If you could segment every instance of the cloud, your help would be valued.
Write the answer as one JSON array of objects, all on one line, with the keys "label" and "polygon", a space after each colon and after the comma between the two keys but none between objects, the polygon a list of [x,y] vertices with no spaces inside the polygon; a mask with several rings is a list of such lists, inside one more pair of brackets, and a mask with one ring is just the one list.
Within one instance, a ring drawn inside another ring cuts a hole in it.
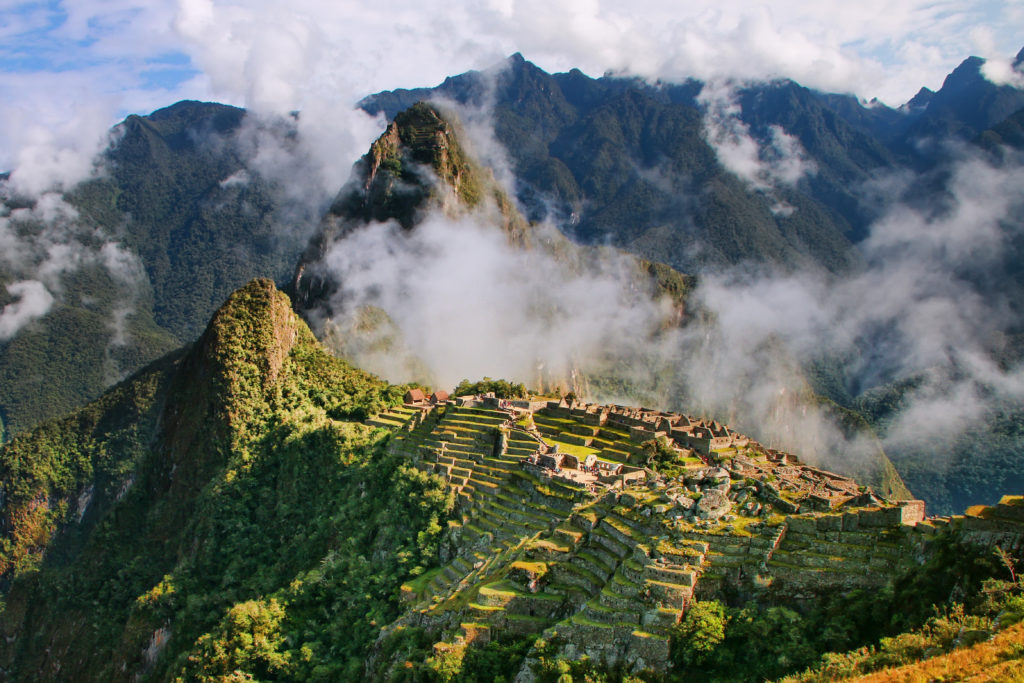
[{"label": "cloud", "polygon": [[735,274],[705,283],[696,294],[701,306],[715,314],[680,329],[669,324],[675,313],[669,300],[654,300],[650,283],[637,273],[635,259],[608,250],[582,257],[586,265],[577,269],[564,253],[558,259],[541,249],[525,251],[509,245],[503,233],[482,214],[455,220],[436,212],[410,232],[392,224],[372,224],[348,233],[330,247],[323,262],[340,284],[330,303],[335,317],[322,322],[322,339],[339,354],[396,382],[419,381],[450,388],[463,378],[505,377],[535,388],[570,388],[594,400],[652,405],[720,418],[773,446],[793,450],[809,461],[829,463],[847,472],[866,473],[877,460],[878,442],[844,433],[833,417],[814,408],[796,359],[777,345],[782,316],[799,310],[797,337],[813,337],[834,321],[811,280],[800,288],[782,280],[765,279],[741,288],[726,281]]},{"label": "cloud", "polygon": [[[1009,57],[1000,51],[994,31],[989,26],[979,26],[972,29],[969,34],[978,55],[986,59],[981,69],[982,74],[989,80],[997,85],[1007,85],[1020,89],[1024,88],[1024,64],[1018,64],[1013,57]],[[1024,20],[1024,11],[1017,7],[1014,13],[1018,20]]]},{"label": "cloud", "polygon": [[17,300],[4,306],[0,314],[0,340],[6,341],[13,337],[25,325],[45,315],[53,304],[54,299],[43,283],[36,280],[22,280],[7,285],[6,290],[12,296],[17,297]]},{"label": "cloud", "polygon": [[816,173],[816,164],[808,156],[797,138],[789,134],[779,125],[769,125],[767,141],[760,142],[753,137],[748,125],[741,118],[742,110],[737,97],[738,84],[728,81],[711,81],[703,86],[697,100],[703,109],[703,124],[705,139],[714,150],[719,163],[746,183],[751,189],[763,193],[773,201],[772,213],[788,215],[794,210],[776,197],[774,190],[780,186],[794,186],[802,177]]},{"label": "cloud", "polygon": [[[537,385],[546,379],[566,385],[580,362],[601,361],[638,346],[645,337],[660,326],[666,311],[639,293],[632,259],[610,255],[580,273],[541,250],[526,251],[510,246],[502,232],[476,215],[455,221],[435,213],[409,233],[392,224],[374,224],[351,233],[332,246],[323,261],[342,285],[331,303],[339,315],[327,327],[350,330],[353,320],[368,306],[385,311],[411,353],[425,367],[430,379],[449,388],[465,377],[510,377]],[[376,357],[372,353],[356,359],[395,381],[418,379],[407,373],[415,365],[389,351]]]},{"label": "cloud", "polygon": [[[141,261],[110,235],[81,218],[75,208],[67,203],[58,192],[45,192],[29,205],[0,216],[0,281],[7,282],[7,292],[19,299],[7,305],[0,314],[0,339],[9,339],[28,323],[46,315],[55,304],[64,303],[80,293],[67,289],[67,277],[83,268],[99,268],[110,277],[113,315],[110,322],[112,345],[122,346],[128,343],[126,320],[135,310],[139,295],[149,286]],[[113,372],[113,380],[120,377],[120,372]]]},{"label": "cloud", "polygon": [[983,75],[990,81],[997,85],[1008,85],[1018,89],[1024,89],[1024,74],[1016,68],[1010,60],[993,58],[989,58],[983,65],[981,70]]},{"label": "cloud", "polygon": [[305,112],[299,124],[308,155],[317,161],[325,184],[339,180],[377,132],[374,123],[350,111],[362,96],[382,89],[430,85],[469,68],[486,68],[517,50],[550,71],[578,67],[593,75],[610,71],[653,79],[758,80],[789,77],[809,86],[903,103],[923,84],[935,88],[961,59],[979,46],[992,59],[993,79],[998,77],[998,56],[1016,51],[1018,7],[965,0],[809,4],[786,0],[765,8],[737,0],[679,3],[645,0],[625,10],[594,0],[502,0],[448,3],[442,12],[414,0],[397,0],[384,7],[354,3],[297,0],[286,7],[270,0],[234,3],[211,0],[165,0],[158,2],[86,0],[43,7],[15,2],[8,9],[0,52],[0,168],[17,168],[24,192],[38,192],[71,184],[91,173],[91,157],[103,146],[107,129],[126,112],[144,113],[181,98],[214,99],[247,107],[262,116]]},{"label": "cloud", "polygon": [[[852,397],[895,381],[913,380],[913,386],[884,432],[884,446],[898,451],[912,444],[933,446],[938,468],[951,440],[1008,401],[1016,404],[1024,394],[1024,367],[995,361],[1001,340],[1019,331],[1019,292],[1011,288],[1014,251],[1024,236],[1024,160],[1018,157],[1000,164],[961,148],[958,161],[946,169],[945,191],[921,201],[918,186],[896,177],[890,184],[895,188],[862,246],[867,265],[862,271],[842,277],[806,272],[784,274],[744,267],[704,277],[694,295],[704,308],[713,312],[716,319],[711,343],[691,345],[689,380],[701,402],[720,413],[741,404],[740,425],[750,418],[767,434],[786,421],[772,420],[782,395],[801,391],[802,368],[826,358],[839,363],[839,380]],[[782,356],[767,352],[774,347],[786,350]],[[840,438],[832,447],[846,453]],[[690,336],[713,333],[697,328]]]},{"label": "cloud", "polygon": [[283,13],[275,4],[226,5],[205,0],[181,0],[175,26],[190,43],[193,56],[219,88],[244,95],[252,107],[281,104],[294,108],[318,84],[348,83],[363,94],[383,88],[420,86],[472,67],[485,67],[518,50],[548,69],[579,68],[595,74],[609,70],[667,80],[683,78],[757,80],[790,77],[812,87],[882,97],[899,105],[923,85],[938,86],[946,74],[977,44],[969,33],[986,26],[993,42],[1005,52],[1017,48],[1018,37],[1003,22],[1013,8],[979,7],[976,3],[953,0],[938,4],[923,1],[807,4],[788,1],[757,7],[740,1],[678,3],[650,0],[632,4],[628,11],[592,0],[553,2],[534,0],[448,3],[443,13],[409,0],[394,1],[385,8],[300,0]]}]

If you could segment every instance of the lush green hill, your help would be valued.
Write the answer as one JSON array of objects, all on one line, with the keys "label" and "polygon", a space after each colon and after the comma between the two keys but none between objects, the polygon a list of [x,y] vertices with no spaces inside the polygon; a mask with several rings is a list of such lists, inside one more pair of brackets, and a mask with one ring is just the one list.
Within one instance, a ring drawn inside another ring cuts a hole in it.
[{"label": "lush green hill", "polygon": [[[920,521],[920,505],[882,503],[849,480],[775,456],[755,443],[737,442],[708,454],[726,470],[708,469],[698,456],[647,438],[667,415],[620,407],[548,405],[517,424],[495,406],[401,407],[402,387],[390,386],[327,353],[269,280],[257,280],[231,295],[196,343],[156,362],[71,416],[45,423],[0,447],[0,484],[5,495],[0,520],[0,672],[8,680],[144,681],[185,680],[510,680],[521,670],[552,682],[567,673],[596,680],[762,680],[814,665],[823,651],[852,649],[895,635],[900,649],[881,644],[907,662],[920,638],[902,633],[918,626],[943,649],[968,643],[941,639],[961,627],[988,634],[1020,607],[1020,586],[1006,580],[1007,565],[989,551],[997,540],[1019,544],[1024,526],[1019,498],[954,519]],[[593,487],[520,463],[540,443],[566,454],[599,453],[605,464],[630,463],[630,481],[595,480]],[[703,497],[727,500],[732,516],[705,519],[693,512]],[[833,486],[828,510],[802,477]],[[675,495],[685,498],[691,514],[674,513]]]},{"label": "lush green hill", "polygon": [[[107,386],[200,333],[208,317],[230,292],[257,275],[285,280],[301,250],[294,225],[283,231],[277,214],[289,208],[276,201],[272,185],[247,167],[250,151],[238,136],[246,116],[243,110],[214,103],[182,102],[145,116],[131,116],[114,129],[116,142],[99,159],[99,177],[80,184],[64,198],[78,215],[59,227],[83,244],[85,264],[61,274],[54,310],[0,346],[0,411],[10,431],[16,434],[47,418],[60,416],[98,396]],[[90,263],[87,255],[104,243],[119,244],[139,266],[129,279],[101,263]],[[45,253],[46,222],[18,220],[16,224],[27,240],[37,239]],[[34,275],[30,263],[20,269],[0,270],[0,285]],[[11,199],[7,211],[22,200]],[[287,135],[285,129],[270,134]]]},{"label": "lush green hill", "polygon": [[2,618],[6,639],[0,659],[6,677],[15,680],[133,680],[138,673],[156,680],[224,676],[241,667],[260,677],[337,680],[352,677],[380,626],[398,615],[397,585],[436,561],[436,539],[451,501],[439,479],[420,473],[383,449],[389,433],[360,422],[398,402],[404,388],[392,387],[326,354],[270,281],[262,279],[233,294],[196,344],[145,369],[72,417],[48,422],[14,439],[0,451],[0,468],[5,496],[0,564],[6,597]]}]

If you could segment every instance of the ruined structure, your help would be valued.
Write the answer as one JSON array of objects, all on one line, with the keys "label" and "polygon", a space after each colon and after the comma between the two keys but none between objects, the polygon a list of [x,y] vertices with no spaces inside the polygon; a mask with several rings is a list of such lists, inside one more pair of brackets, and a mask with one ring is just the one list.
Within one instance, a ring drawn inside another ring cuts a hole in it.
[{"label": "ruined structure", "polygon": [[[493,399],[461,397],[445,407],[408,406],[374,423],[396,430],[391,447],[424,470],[443,476],[457,496],[456,516],[449,523],[442,554],[443,565],[402,587],[408,615],[383,630],[381,639],[403,626],[422,626],[436,638],[435,651],[459,652],[498,633],[543,635],[557,643],[566,657],[588,656],[637,668],[664,669],[669,657],[669,628],[681,619],[691,600],[720,597],[724,589],[770,600],[803,600],[835,590],[882,586],[928,556],[930,540],[942,529],[955,529],[973,543],[1019,548],[1024,533],[1024,505],[1016,498],[954,518],[926,518],[922,501],[888,501],[848,478],[800,463],[794,456],[766,448],[720,424],[692,417],[617,406],[530,402],[500,403]],[[651,438],[665,440],[678,456],[671,478],[636,461]]]}]

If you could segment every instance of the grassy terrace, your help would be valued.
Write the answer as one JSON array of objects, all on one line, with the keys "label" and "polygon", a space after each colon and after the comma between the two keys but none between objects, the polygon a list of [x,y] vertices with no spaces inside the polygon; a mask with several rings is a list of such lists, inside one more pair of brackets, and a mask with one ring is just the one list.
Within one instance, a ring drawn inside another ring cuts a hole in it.
[{"label": "grassy terrace", "polygon": [[[523,636],[562,626],[578,645],[596,641],[598,651],[614,636],[615,646],[660,653],[666,630],[679,615],[679,606],[701,585],[708,594],[720,589],[719,581],[734,581],[740,567],[752,567],[765,557],[781,528],[750,528],[766,519],[741,515],[707,530],[659,515],[671,515],[664,491],[630,486],[614,505],[611,496],[591,497],[585,489],[525,471],[520,465],[523,456],[536,451],[536,442],[520,431],[508,432],[506,456],[493,458],[496,429],[507,417],[495,411],[451,407],[443,417],[411,432],[399,431],[394,440],[405,439],[404,450],[420,451],[424,463],[440,462],[451,471],[452,487],[465,483],[451,537],[458,538],[460,557],[403,584],[402,597],[432,615],[444,615],[446,625],[468,625],[470,631],[514,619],[509,631]],[[879,530],[816,542],[816,533],[789,532],[768,565],[784,581],[814,585],[835,583],[855,585],[871,562],[896,564],[903,539]],[[533,421],[547,443],[556,444],[561,452],[584,458],[592,453],[605,462],[626,461],[639,449],[625,429],[585,425],[580,419],[537,414]],[[530,593],[524,586],[526,579],[540,577],[541,593]],[[417,416],[403,412],[379,416],[399,423]],[[444,457],[437,457],[431,446],[444,439],[447,443]],[[687,458],[682,466],[703,467],[700,458]],[[781,526],[785,517],[775,512],[768,520]],[[645,507],[653,511],[648,518],[640,514]],[[1018,512],[1005,506],[1010,517]]]},{"label": "grassy terrace", "polygon": [[581,460],[592,454],[597,455],[601,454],[599,450],[591,447],[574,444],[564,441],[554,437],[545,437],[545,441],[551,444],[557,445],[560,452],[570,454],[575,456]]}]

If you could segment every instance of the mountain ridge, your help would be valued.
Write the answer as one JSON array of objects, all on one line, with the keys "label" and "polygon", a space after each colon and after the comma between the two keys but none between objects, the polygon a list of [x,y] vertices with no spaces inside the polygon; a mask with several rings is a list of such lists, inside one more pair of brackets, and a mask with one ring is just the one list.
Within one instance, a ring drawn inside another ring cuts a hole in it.
[{"label": "mountain ridge", "polygon": [[[811,512],[792,500],[783,482],[803,466],[791,457],[751,495],[748,489],[776,454],[747,452],[739,434],[721,454],[727,475],[656,440],[664,415],[638,409],[540,401],[531,415],[537,438],[523,425],[493,429],[508,420],[478,396],[452,406],[401,405],[404,387],[389,386],[327,354],[269,280],[255,280],[228,298],[197,343],[128,380],[74,417],[46,424],[0,448],[5,500],[0,548],[5,573],[0,664],[6,677],[54,680],[216,679],[236,675],[293,680],[360,676],[381,681],[400,675],[423,681],[449,675],[512,676],[535,667],[541,679],[562,667],[602,667],[581,657],[587,651],[620,657],[616,617],[652,605],[651,621],[632,625],[626,660],[638,669],[700,671],[711,664],[672,656],[668,640],[686,649],[687,631],[670,626],[692,603],[675,599],[690,576],[704,606],[733,584],[755,592],[768,612],[748,612],[747,619],[802,618],[769,596],[815,595],[827,605],[836,581],[896,587],[904,630],[926,618],[934,595],[959,585],[970,595],[997,567],[978,562],[967,575],[951,566],[949,557],[974,562],[997,539],[1019,538],[1024,528],[1017,499],[955,519],[920,522],[921,505],[888,506],[833,478],[849,508]],[[639,481],[595,480],[600,496],[543,464],[524,464],[538,444],[558,444],[564,467],[582,440],[605,439],[604,457],[626,457]],[[667,515],[659,502],[680,475],[711,500],[719,486],[735,486],[734,520]],[[76,468],[56,496],[32,488],[46,482],[31,475],[12,475],[12,462],[47,464],[56,437]],[[47,501],[52,513],[48,538],[18,532],[19,507]],[[894,609],[885,590],[851,598],[828,609],[853,610],[865,600],[877,610]],[[776,583],[745,583],[746,555],[762,556]],[[813,549],[819,544],[841,566],[870,562],[871,572],[822,571]],[[787,671],[756,652],[743,676]],[[782,522],[788,530],[774,552],[756,540]],[[836,641],[854,646],[879,633],[869,628]],[[876,537],[877,563],[861,555],[862,540]],[[797,623],[813,633],[824,611]],[[17,550],[35,537],[34,561]],[[657,593],[628,596],[635,582]],[[693,449],[704,448],[702,432],[691,430]],[[498,550],[480,560],[472,554],[496,543]],[[135,415],[120,402],[143,398]],[[981,545],[957,552],[955,538]],[[747,509],[791,510],[750,517]],[[929,587],[925,598],[905,589]],[[562,623],[557,636],[544,626]]]}]

